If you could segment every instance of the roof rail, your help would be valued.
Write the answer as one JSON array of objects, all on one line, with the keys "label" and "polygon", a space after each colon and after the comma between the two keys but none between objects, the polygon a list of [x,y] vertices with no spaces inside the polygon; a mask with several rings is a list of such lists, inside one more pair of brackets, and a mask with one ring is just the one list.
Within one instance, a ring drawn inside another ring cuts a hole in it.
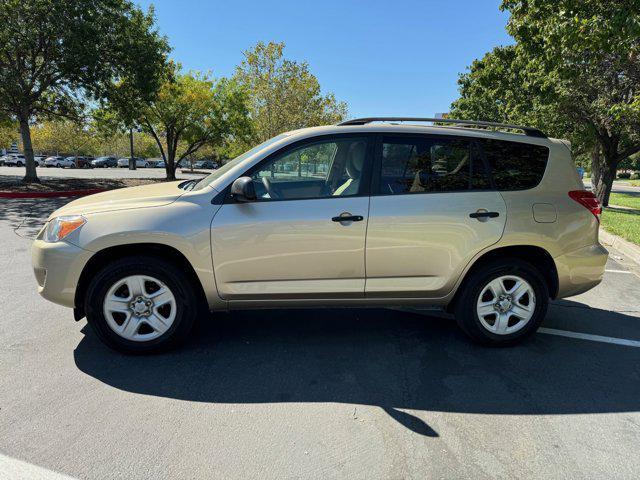
[{"label": "roof rail", "polygon": [[548,138],[543,132],[536,128],[518,125],[512,125],[486,121],[464,120],[444,118],[401,117],[364,117],[345,121],[338,124],[339,126],[362,125],[378,121],[410,121],[446,123],[466,126],[489,127],[519,130],[523,131],[525,135],[533,137],[544,138]]}]

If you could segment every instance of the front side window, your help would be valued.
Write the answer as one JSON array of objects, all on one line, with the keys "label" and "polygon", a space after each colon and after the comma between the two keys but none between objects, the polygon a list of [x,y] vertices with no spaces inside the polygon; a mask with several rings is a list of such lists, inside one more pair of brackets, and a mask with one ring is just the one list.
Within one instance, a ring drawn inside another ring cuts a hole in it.
[{"label": "front side window", "polygon": [[405,194],[431,192],[461,191],[475,189],[490,189],[490,183],[481,160],[472,155],[472,146],[470,141],[462,139],[451,139],[431,137],[384,137],[382,143],[382,157],[379,188],[381,194]]},{"label": "front side window", "polygon": [[480,143],[492,172],[493,179],[498,190],[521,190],[533,188],[539,184],[544,174],[549,156],[549,151],[547,147],[525,143],[488,139],[480,139]]},{"label": "front side window", "polygon": [[359,194],[364,186],[363,181],[363,170],[366,164],[367,146],[366,138],[332,138],[295,147],[273,157],[253,171],[250,175],[253,180],[257,195],[259,200],[282,200],[320,198],[343,196],[351,196]]},{"label": "front side window", "polygon": [[192,188],[192,190],[199,190],[212,183],[233,168],[240,164],[245,160],[260,151],[288,136],[288,133],[283,133],[268,140],[256,146],[235,158],[225,163],[210,174],[204,177],[196,183]]}]

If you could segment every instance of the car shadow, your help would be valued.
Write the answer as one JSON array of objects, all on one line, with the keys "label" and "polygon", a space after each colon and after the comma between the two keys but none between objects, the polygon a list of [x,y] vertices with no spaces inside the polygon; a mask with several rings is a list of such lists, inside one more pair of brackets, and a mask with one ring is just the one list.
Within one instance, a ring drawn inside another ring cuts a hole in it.
[{"label": "car shadow", "polygon": [[[378,406],[403,426],[418,434],[434,437],[439,435],[424,420],[406,410],[512,415],[545,415],[639,411],[640,401],[636,387],[640,378],[638,349],[538,334],[520,346],[512,348],[486,348],[470,343],[450,319],[388,309],[307,309],[294,310],[245,311],[220,314],[199,324],[192,341],[180,350],[161,355],[137,357],[118,354],[103,347],[87,326],[83,330],[85,336],[74,351],[75,363],[81,371],[111,386],[129,392],[198,402],[221,403],[332,402]],[[601,310],[602,322],[614,321],[627,315]]]},{"label": "car shadow", "polygon": [[0,208],[0,221],[6,221],[16,234],[26,238],[34,238],[50,214],[57,209],[75,199],[74,197],[62,198],[52,198],[2,199],[2,208]]}]

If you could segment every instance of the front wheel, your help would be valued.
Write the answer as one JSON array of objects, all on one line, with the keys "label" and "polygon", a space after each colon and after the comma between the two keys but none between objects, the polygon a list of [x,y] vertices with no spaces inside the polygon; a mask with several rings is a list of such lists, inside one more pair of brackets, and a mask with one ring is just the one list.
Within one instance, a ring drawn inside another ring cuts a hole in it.
[{"label": "front wheel", "polygon": [[199,310],[199,303],[190,280],[181,270],[172,264],[152,257],[123,258],[108,265],[95,276],[88,287],[85,299],[85,310],[87,319],[99,338],[108,346],[121,352],[134,354],[153,353],[166,350],[176,346],[186,339],[192,328]]},{"label": "front wheel", "polygon": [[509,346],[520,342],[534,333],[545,317],[549,299],[548,286],[540,273],[532,264],[513,258],[505,258],[490,263],[473,272],[461,287],[463,291],[456,306],[455,313],[459,326],[474,340],[485,345],[496,346]]}]

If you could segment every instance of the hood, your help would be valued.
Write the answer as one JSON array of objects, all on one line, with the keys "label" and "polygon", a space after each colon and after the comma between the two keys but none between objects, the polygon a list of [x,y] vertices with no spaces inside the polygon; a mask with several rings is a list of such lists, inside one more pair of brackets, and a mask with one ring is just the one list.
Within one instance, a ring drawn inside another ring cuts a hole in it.
[{"label": "hood", "polygon": [[177,186],[185,181],[176,181],[174,182],[161,182],[154,184],[118,189],[83,197],[71,202],[52,213],[48,219],[63,215],[87,214],[138,208],[155,207],[169,204],[175,201],[186,192]]}]

